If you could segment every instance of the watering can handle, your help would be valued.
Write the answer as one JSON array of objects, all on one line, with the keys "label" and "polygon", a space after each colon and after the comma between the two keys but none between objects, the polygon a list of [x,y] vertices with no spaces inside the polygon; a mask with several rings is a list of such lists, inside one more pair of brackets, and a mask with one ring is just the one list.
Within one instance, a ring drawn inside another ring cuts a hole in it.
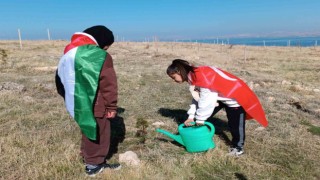
[{"label": "watering can handle", "polygon": [[[204,124],[210,127],[211,130],[210,135],[213,136],[215,132],[215,128],[214,127],[211,123],[205,122]],[[178,132],[179,131],[185,126],[184,124],[180,124],[178,128]],[[195,122],[191,122],[191,124],[195,125],[196,123]]]},{"label": "watering can handle", "polygon": [[209,126],[211,130],[210,135],[213,136],[215,132],[215,126],[214,128],[213,124],[206,122],[205,121],[205,125]]}]

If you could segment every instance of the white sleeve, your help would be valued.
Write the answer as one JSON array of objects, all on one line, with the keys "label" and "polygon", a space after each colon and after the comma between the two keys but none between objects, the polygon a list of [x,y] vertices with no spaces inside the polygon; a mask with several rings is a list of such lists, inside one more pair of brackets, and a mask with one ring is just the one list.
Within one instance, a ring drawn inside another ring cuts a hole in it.
[{"label": "white sleeve", "polygon": [[194,100],[197,101],[200,99],[200,96],[198,91],[195,91],[195,86],[193,85],[192,84],[189,88],[189,90]]},{"label": "white sleeve", "polygon": [[210,90],[206,88],[200,88],[200,98],[198,102],[198,106],[195,117],[198,123],[202,123],[210,117],[214,110],[215,106],[215,105],[217,102],[218,97],[218,93]]},{"label": "white sleeve", "polygon": [[188,118],[189,119],[194,119],[196,113],[198,102],[194,99],[192,99],[192,105],[191,103],[190,108],[187,113],[189,115]]}]

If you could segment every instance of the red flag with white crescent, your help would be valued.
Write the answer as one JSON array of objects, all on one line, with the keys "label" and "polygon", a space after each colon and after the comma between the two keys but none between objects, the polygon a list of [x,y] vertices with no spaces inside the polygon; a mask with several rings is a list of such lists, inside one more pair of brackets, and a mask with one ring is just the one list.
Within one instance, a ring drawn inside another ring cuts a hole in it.
[{"label": "red flag with white crescent", "polygon": [[189,76],[189,83],[196,86],[213,90],[217,92],[225,97],[236,100],[239,104],[243,107],[247,114],[246,119],[254,119],[258,121],[262,126],[266,127],[268,124],[264,111],[257,96],[255,94],[242,80],[235,76],[227,72],[217,68],[213,67],[206,66],[196,67],[193,73]]}]

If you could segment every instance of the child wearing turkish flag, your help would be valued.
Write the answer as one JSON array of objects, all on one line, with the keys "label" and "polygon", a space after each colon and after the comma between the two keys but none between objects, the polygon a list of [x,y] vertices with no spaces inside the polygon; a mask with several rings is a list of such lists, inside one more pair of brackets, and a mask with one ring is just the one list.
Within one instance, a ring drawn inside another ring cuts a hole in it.
[{"label": "child wearing turkish flag", "polygon": [[239,78],[227,72],[212,66],[199,66],[197,67],[184,60],[179,59],[175,59],[167,69],[168,76],[178,83],[187,82],[190,86],[190,90],[193,97],[192,103],[188,112],[189,118],[183,123],[187,126],[191,126],[195,120],[196,125],[203,125],[206,120],[211,116],[215,115],[218,111],[224,108],[226,112],[228,120],[228,125],[230,129],[232,137],[232,144],[227,155],[238,156],[243,155],[244,151],[243,148],[245,140],[245,120],[250,119],[256,119],[262,126],[266,127],[268,124],[264,111],[255,93]]}]

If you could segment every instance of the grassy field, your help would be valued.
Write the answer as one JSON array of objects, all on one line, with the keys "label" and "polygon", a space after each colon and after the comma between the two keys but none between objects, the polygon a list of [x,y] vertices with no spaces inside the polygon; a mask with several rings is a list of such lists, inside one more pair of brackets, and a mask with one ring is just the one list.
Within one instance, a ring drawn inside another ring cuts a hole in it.
[{"label": "grassy field", "polygon": [[[113,135],[125,138],[113,151],[110,161],[117,162],[119,154],[130,150],[138,154],[141,161],[139,166],[123,166],[122,170],[117,172],[107,171],[97,177],[103,179],[247,179],[320,179],[320,80],[320,47],[257,47],[186,43],[146,43],[120,42],[114,44],[108,52],[113,56],[119,84],[119,117],[113,123]],[[80,131],[77,125],[66,112],[62,98],[57,95],[54,82],[54,75],[57,64],[67,41],[24,41],[21,50],[18,41],[0,41],[0,155],[0,179],[86,179],[83,163],[79,155]],[[154,122],[164,122],[160,128],[176,133],[179,122],[185,119],[191,98],[186,84],[179,85],[173,82],[166,74],[166,68],[174,58],[185,59],[197,65],[213,65],[226,70],[242,78],[257,94],[265,110],[269,123],[267,129],[262,129],[256,121],[247,121],[246,134],[245,155],[239,158],[233,158],[226,155],[231,136],[227,126],[226,114],[222,111],[212,118],[216,128],[214,139],[217,148],[204,153],[188,154],[183,147],[179,146],[163,135],[155,132]],[[137,120],[145,120],[148,124],[146,137],[137,137]]]}]

